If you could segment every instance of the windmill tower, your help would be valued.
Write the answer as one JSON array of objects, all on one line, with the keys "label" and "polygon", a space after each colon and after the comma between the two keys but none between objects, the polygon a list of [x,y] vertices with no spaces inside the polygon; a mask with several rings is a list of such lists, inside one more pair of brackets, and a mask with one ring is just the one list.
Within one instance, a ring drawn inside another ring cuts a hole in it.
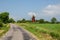
[{"label": "windmill tower", "polygon": [[33,14],[32,18],[32,22],[35,22],[35,16]]}]

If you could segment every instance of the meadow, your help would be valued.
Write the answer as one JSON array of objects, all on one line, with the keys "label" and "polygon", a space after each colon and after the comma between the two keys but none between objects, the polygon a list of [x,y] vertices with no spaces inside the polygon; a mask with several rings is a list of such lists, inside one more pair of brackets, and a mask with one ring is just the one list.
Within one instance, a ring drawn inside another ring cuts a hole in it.
[{"label": "meadow", "polygon": [[0,28],[0,37],[4,35],[9,29],[9,27],[10,29],[9,24],[3,24],[3,27]]},{"label": "meadow", "polygon": [[17,23],[19,26],[29,31],[35,35],[41,40],[60,40],[60,24],[41,24],[37,23],[39,24],[35,23]]}]

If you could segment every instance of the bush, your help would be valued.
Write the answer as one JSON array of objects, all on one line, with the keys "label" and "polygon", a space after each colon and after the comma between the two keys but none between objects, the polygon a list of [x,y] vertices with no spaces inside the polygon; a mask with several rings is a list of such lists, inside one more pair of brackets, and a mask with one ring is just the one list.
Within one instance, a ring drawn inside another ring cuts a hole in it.
[{"label": "bush", "polygon": [[51,32],[50,35],[54,38],[59,38],[59,34],[53,33],[55,32]]},{"label": "bush", "polygon": [[4,23],[0,22],[0,28],[3,27],[3,24]]},{"label": "bush", "polygon": [[47,34],[47,31],[41,30],[39,31],[42,33]]},{"label": "bush", "polygon": [[3,24],[1,20],[0,21],[0,28],[3,27]]}]

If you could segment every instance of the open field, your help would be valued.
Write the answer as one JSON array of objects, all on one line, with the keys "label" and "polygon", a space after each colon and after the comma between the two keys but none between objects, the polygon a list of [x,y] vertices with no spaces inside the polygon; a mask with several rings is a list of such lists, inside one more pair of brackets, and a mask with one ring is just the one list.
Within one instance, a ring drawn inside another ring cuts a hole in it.
[{"label": "open field", "polygon": [[4,24],[4,26],[0,28],[0,37],[6,33],[9,29],[9,24]]},{"label": "open field", "polygon": [[57,40],[55,39],[60,40],[60,24],[42,24],[30,23],[16,23],[20,26],[21,26],[34,34],[41,40]]}]

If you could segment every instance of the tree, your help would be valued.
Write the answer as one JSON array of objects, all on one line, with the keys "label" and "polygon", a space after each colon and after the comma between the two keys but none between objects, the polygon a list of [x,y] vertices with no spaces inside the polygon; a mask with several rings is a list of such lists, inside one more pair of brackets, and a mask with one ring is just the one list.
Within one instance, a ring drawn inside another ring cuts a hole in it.
[{"label": "tree", "polygon": [[18,20],[17,23],[25,23],[27,21],[23,18],[22,20]]},{"label": "tree", "polygon": [[7,23],[9,19],[9,13],[7,12],[3,12],[1,13],[0,14],[0,21],[1,19],[3,23]]},{"label": "tree", "polygon": [[45,21],[45,23],[51,23],[49,21]]},{"label": "tree", "polygon": [[54,16],[51,20],[51,23],[56,23],[57,21],[57,20]]},{"label": "tree", "polygon": [[40,23],[44,23],[44,19],[40,19],[39,22]]},{"label": "tree", "polygon": [[20,21],[23,23],[27,22],[26,21],[24,18]]},{"label": "tree", "polygon": [[58,21],[55,23],[59,24],[60,22]]},{"label": "tree", "polygon": [[20,23],[22,21],[18,20],[17,19],[17,23]]},{"label": "tree", "polygon": [[14,23],[15,22],[13,18],[10,18],[9,21],[9,23]]}]

